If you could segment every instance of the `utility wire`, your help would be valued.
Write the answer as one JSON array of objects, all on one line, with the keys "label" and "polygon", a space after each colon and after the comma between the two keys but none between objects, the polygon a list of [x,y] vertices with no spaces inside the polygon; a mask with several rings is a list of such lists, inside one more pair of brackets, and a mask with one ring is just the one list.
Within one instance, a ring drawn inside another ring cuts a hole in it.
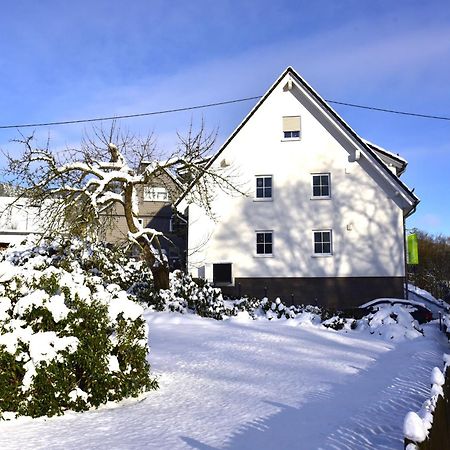
[{"label": "utility wire", "polygon": [[347,106],[357,108],[389,113],[418,117],[431,119],[442,120],[450,121],[450,117],[431,115],[416,113],[393,110],[375,107],[366,106],[355,104],[336,101],[330,100],[325,100],[329,103]]},{"label": "utility wire", "polygon": [[[72,120],[27,124],[5,125],[0,125],[0,129],[22,128],[50,126],[74,124],[123,119],[165,114],[186,111],[206,108],[260,99],[260,96],[256,96],[252,97],[249,97],[214,103],[164,110],[142,113],[95,118]],[[450,121],[450,117],[422,114],[374,107],[331,100],[324,100],[329,103],[362,109],[395,114],[438,120]]]},{"label": "utility wire", "polygon": [[74,120],[61,121],[42,123],[11,125],[4,125],[0,126],[0,129],[19,128],[48,126],[53,125],[62,125],[102,121],[131,118],[148,116],[165,114],[184,111],[199,109],[230,104],[252,100],[261,98],[259,95],[254,97],[250,97],[220,102],[201,105],[165,110],[150,112],[125,115],[120,115],[105,117]]}]

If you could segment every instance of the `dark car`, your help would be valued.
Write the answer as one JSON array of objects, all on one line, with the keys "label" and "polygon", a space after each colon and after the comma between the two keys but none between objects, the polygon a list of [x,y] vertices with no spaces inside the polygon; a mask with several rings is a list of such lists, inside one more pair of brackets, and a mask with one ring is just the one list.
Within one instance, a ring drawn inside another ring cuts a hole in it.
[{"label": "dark car", "polygon": [[421,304],[417,302],[405,300],[393,299],[379,299],[367,303],[359,307],[369,313],[377,311],[377,306],[388,305],[398,305],[405,306],[405,308],[411,315],[420,324],[428,322],[432,320],[432,312],[428,308]]}]

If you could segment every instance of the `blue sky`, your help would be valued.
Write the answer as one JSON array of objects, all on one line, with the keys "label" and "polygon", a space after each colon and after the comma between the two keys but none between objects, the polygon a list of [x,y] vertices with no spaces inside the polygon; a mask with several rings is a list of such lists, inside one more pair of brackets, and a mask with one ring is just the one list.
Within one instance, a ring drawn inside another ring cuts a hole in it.
[{"label": "blue sky", "polygon": [[[195,105],[263,94],[285,67],[291,65],[326,99],[450,117],[450,5],[448,1],[405,1],[317,0],[313,2],[284,0],[272,1],[156,1],[80,0],[75,2],[18,0],[2,3],[0,51],[0,125],[84,118],[150,111]],[[406,224],[434,233],[450,234],[450,122],[398,116],[335,106],[338,113],[363,137],[403,156],[410,162],[403,179],[422,200],[417,212]],[[251,108],[254,101],[193,112],[150,117],[124,121],[122,126],[140,134],[155,132],[161,151],[168,150],[176,143],[176,131],[185,131],[191,119],[198,122],[203,117],[209,128],[219,127],[219,143],[223,141]],[[37,136],[45,139],[50,135],[53,148],[76,145],[89,126],[44,127],[36,131]],[[18,130],[0,130],[0,148],[15,150],[10,140],[18,137]]]}]

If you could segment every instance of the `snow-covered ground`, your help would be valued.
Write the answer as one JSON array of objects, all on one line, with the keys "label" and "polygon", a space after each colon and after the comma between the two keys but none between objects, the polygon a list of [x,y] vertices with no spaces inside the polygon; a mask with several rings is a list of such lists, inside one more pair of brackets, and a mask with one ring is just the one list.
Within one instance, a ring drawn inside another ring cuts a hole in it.
[{"label": "snow-covered ground", "polygon": [[448,344],[435,323],[424,326],[426,336],[400,342],[384,340],[365,331],[335,331],[294,320],[250,321],[240,318],[222,321],[172,313],[148,313],[152,370],[159,375],[160,389],[149,393],[145,400],[128,402],[85,413],[69,413],[61,417],[32,419],[24,418],[0,423],[0,449],[7,449],[237,449],[403,449],[402,424],[407,411],[418,409],[429,393],[430,370],[435,366],[442,367],[442,354],[448,351]]}]

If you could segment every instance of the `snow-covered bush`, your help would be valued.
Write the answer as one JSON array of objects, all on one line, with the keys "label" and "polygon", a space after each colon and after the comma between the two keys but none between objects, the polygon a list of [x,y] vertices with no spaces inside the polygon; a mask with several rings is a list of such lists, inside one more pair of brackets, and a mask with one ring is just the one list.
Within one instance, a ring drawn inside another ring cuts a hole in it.
[{"label": "snow-covered bush", "polygon": [[148,300],[149,305],[158,311],[162,311],[167,310],[177,312],[184,313],[190,310],[203,317],[207,317],[221,320],[225,317],[229,316],[236,315],[237,309],[228,302],[224,301],[220,289],[213,287],[206,282],[201,282],[193,280],[191,276],[180,271],[176,271],[170,274],[170,289],[151,294]]},{"label": "snow-covered bush", "polygon": [[[53,245],[42,245],[32,248],[18,248],[4,253],[0,265],[0,417],[6,417],[10,414],[36,416],[60,414],[67,409],[79,411],[94,407],[109,401],[137,395],[146,390],[157,387],[156,381],[150,378],[147,356],[148,351],[146,323],[142,316],[143,310],[118,284],[109,283],[100,275],[104,275],[106,266],[83,268],[84,260],[77,251],[82,253],[78,243],[72,248],[64,248],[61,243]],[[109,278],[127,278],[119,270],[116,276],[112,270]]]},{"label": "snow-covered bush", "polygon": [[355,319],[351,319],[343,317],[342,318],[339,314],[328,319],[323,321],[322,324],[324,327],[333,329],[337,331],[345,328],[350,329],[356,329],[357,325],[357,321]]},{"label": "snow-covered bush", "polygon": [[404,307],[398,304],[392,305],[379,305],[377,311],[369,314],[360,321],[359,321],[358,329],[368,329],[371,334],[376,334],[385,338],[398,340],[407,339],[412,339],[423,335],[423,332],[418,323]]},{"label": "snow-covered bush", "polygon": [[235,316],[243,312],[247,313],[253,319],[261,318],[274,319],[292,319],[301,314],[308,313],[319,316],[322,312],[320,308],[312,306],[287,306],[278,298],[272,302],[265,298],[245,297],[234,300],[224,300],[220,289],[212,287],[208,282],[201,280],[196,280],[180,271],[176,271],[170,274],[170,289],[150,294],[147,301],[150,307],[157,311],[169,311],[183,313],[191,312],[201,316],[221,320]]},{"label": "snow-covered bush", "polygon": [[143,262],[132,260],[126,252],[118,247],[112,247],[106,244],[98,243],[76,239],[49,239],[38,241],[36,237],[30,237],[23,244],[10,248],[4,257],[14,265],[19,266],[32,266],[37,269],[52,266],[64,269],[69,272],[76,270],[81,270],[88,275],[100,277],[105,284],[117,284],[123,289],[138,295],[140,291],[151,288],[152,277],[151,272]]}]

